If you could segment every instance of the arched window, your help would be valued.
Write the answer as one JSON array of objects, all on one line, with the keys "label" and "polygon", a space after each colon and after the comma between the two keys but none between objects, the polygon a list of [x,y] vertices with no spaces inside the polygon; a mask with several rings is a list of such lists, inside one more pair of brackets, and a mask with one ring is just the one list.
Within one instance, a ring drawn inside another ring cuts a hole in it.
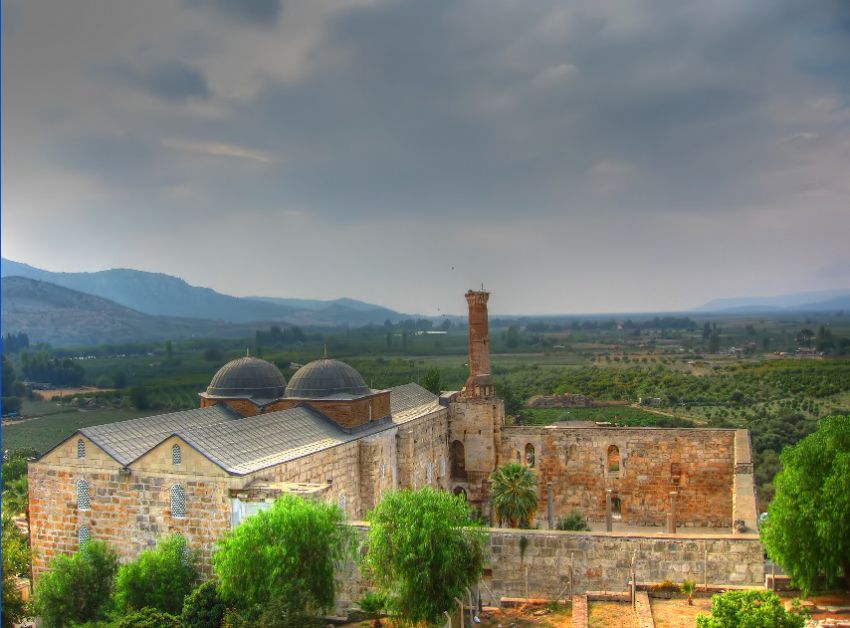
[{"label": "arched window", "polygon": [[78,534],[78,543],[80,547],[90,540],[90,533],[88,527],[83,526],[79,529]]},{"label": "arched window", "polygon": [[172,465],[180,465],[182,462],[182,451],[180,445],[176,444],[172,446]]},{"label": "arched window", "polygon": [[451,457],[452,476],[457,478],[466,479],[464,444],[460,441],[456,440],[452,442],[450,453]]},{"label": "arched window", "polygon": [[466,491],[463,487],[459,486],[456,486],[453,491],[454,496],[455,495],[462,496],[462,497],[465,501],[467,501],[467,495]]},{"label": "arched window", "polygon": [[618,447],[615,445],[610,445],[607,451],[607,468],[609,473],[614,474],[619,473],[621,464],[620,461],[620,453]]},{"label": "arched window", "polygon": [[90,498],[89,485],[86,480],[79,480],[77,483],[77,510],[86,511],[90,510]]},{"label": "arched window", "polygon": [[617,496],[613,496],[611,502],[612,517],[616,519],[621,519],[621,499]]},{"label": "arched window", "polygon": [[525,462],[527,466],[531,467],[535,467],[535,449],[533,445],[529,443],[525,448]]},{"label": "arched window", "polygon": [[174,518],[185,518],[186,514],[186,507],[185,490],[182,485],[173,485],[170,490],[171,516]]},{"label": "arched window", "polygon": [[84,439],[78,439],[77,444],[77,458],[82,459],[86,457],[86,445]]}]

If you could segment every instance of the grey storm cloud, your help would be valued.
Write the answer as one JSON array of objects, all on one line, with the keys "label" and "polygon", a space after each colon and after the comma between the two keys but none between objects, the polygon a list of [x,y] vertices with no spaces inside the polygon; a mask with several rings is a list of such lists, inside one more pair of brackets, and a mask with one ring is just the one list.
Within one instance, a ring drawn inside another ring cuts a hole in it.
[{"label": "grey storm cloud", "polygon": [[[68,0],[73,7],[34,0],[4,3],[4,102],[5,160],[4,212],[14,216],[16,202],[47,214],[73,202],[93,215],[116,207],[167,223],[178,218],[209,230],[209,242],[238,211],[239,223],[266,234],[320,224],[333,230],[333,254],[352,260],[352,270],[392,273],[360,257],[361,227],[389,224],[402,236],[427,222],[478,235],[463,255],[481,255],[476,264],[504,264],[501,273],[540,273],[541,281],[561,279],[542,270],[569,268],[604,249],[599,268],[631,271],[630,286],[666,277],[670,295],[682,293],[687,268],[669,263],[674,252],[702,267],[718,267],[704,282],[760,281],[759,294],[777,288],[806,289],[816,276],[828,287],[846,280],[846,251],[835,242],[849,229],[850,183],[850,5],[834,0],[676,1],[644,2],[462,0],[458,2],[197,0],[116,3],[107,15],[94,0]],[[61,204],[24,184],[28,177],[40,183],[51,178],[71,186]],[[784,250],[806,244],[815,257],[803,271]],[[773,260],[747,273],[732,272],[756,259]],[[310,277],[304,285],[324,285],[325,277]]]},{"label": "grey storm cloud", "polygon": [[115,80],[142,90],[164,102],[180,103],[192,98],[207,99],[212,95],[204,72],[179,60],[173,60],[161,61],[141,66],[128,63],[111,63],[104,73]]},{"label": "grey storm cloud", "polygon": [[213,10],[224,17],[261,25],[272,25],[276,22],[281,11],[281,0],[185,0],[185,5],[194,8],[208,8]]}]

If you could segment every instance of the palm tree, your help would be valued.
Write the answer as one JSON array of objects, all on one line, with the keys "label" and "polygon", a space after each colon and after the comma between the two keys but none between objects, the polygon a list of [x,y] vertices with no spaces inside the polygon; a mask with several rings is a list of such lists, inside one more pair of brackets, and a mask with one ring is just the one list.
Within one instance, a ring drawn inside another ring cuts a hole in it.
[{"label": "palm tree", "polygon": [[534,472],[527,466],[514,462],[499,468],[491,474],[491,504],[500,523],[506,523],[511,527],[528,527],[537,508],[536,479]]},{"label": "palm tree", "polygon": [[28,516],[28,477],[25,475],[8,483],[5,491],[3,491],[3,508],[9,512],[14,516],[23,513]]}]

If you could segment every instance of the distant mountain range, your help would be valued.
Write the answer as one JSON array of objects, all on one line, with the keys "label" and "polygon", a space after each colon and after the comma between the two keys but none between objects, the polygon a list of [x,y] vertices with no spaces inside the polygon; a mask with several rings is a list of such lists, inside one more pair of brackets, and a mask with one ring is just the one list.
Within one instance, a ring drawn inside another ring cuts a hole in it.
[{"label": "distant mountain range", "polygon": [[208,320],[148,315],[99,297],[66,288],[50,283],[23,277],[7,277],[2,279],[2,311],[3,333],[26,332],[32,342],[46,342],[56,345],[119,343],[202,337],[241,337],[251,335],[255,327],[246,324],[238,325]]},{"label": "distant mountain range", "polygon": [[799,311],[827,311],[850,310],[850,289],[838,290],[804,292],[768,297],[721,298],[713,300],[693,310],[694,312],[717,313],[729,313]]},{"label": "distant mountain range", "polygon": [[243,298],[225,295],[208,288],[192,286],[180,278],[164,274],[127,269],[113,269],[95,272],[67,273],[48,271],[3,258],[0,262],[0,274],[3,278],[17,276],[46,282],[112,301],[117,304],[147,315],[204,319],[231,323],[274,322],[304,325],[354,325],[381,324],[387,319],[395,321],[408,317],[383,307],[347,298],[326,301],[290,298],[260,297]]}]

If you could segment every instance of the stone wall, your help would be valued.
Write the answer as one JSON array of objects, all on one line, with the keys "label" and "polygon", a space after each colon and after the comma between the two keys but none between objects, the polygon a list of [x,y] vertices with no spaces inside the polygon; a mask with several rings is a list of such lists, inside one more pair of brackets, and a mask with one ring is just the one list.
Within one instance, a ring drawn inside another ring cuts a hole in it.
[{"label": "stone wall", "polygon": [[[469,398],[458,396],[449,402],[451,418],[449,426],[449,443],[453,457],[453,468],[463,467],[463,473],[453,475],[451,484],[453,489],[460,488],[466,492],[469,501],[487,514],[489,510],[488,496],[489,476],[500,462],[499,457],[499,442],[502,437],[504,421],[504,402],[497,398]],[[461,448],[453,443],[460,443],[462,447],[462,456],[460,456]],[[459,464],[458,457],[462,457],[462,464]]]},{"label": "stone wall", "polygon": [[[511,530],[494,528],[488,530],[488,557],[480,589],[484,605],[498,606],[501,597],[560,599],[595,590],[624,591],[628,590],[629,570],[633,556],[637,582],[649,582],[694,580],[699,584],[760,586],[764,581],[763,549],[757,535],[625,535],[614,533],[589,533],[533,530]],[[347,564],[338,574],[338,608],[345,609],[359,599],[368,586],[353,564]],[[369,529],[366,524],[357,524],[358,535],[363,540]],[[525,553],[520,552],[521,538],[527,539]]]},{"label": "stone wall", "polygon": [[[185,536],[192,547],[211,549],[214,542],[230,527],[229,490],[233,483],[225,474],[185,446],[182,451],[185,469],[166,472],[159,470],[166,465],[165,455],[152,457],[146,466],[134,467],[128,474],[109,456],[86,439],[86,458],[76,459],[77,438],[72,438],[53,450],[44,461],[29,464],[31,542],[33,549],[33,572],[36,579],[44,572],[51,558],[57,554],[74,552],[78,549],[80,528],[86,527],[92,539],[106,541],[118,554],[122,561],[133,559],[143,550],[154,545],[159,536],[179,532]],[[174,518],[171,511],[171,489],[177,483],[185,490],[185,518]],[[77,508],[77,484],[81,479],[88,483],[90,509]],[[170,466],[170,442],[159,446],[167,455]]]},{"label": "stone wall", "polygon": [[[757,535],[692,535],[623,535],[615,533],[586,533],[553,531],[492,529],[490,533],[490,566],[481,589],[485,604],[497,602],[499,597],[537,597],[552,598],[594,590],[627,591],[630,564],[634,556],[637,582],[659,582],[668,579],[680,584],[685,578],[708,584],[758,586],[764,583],[763,549]],[[529,541],[523,556],[520,550],[520,542],[523,537]]]},{"label": "stone wall", "polygon": [[437,488],[448,489],[450,466],[447,433],[448,435],[448,412],[443,406],[430,413],[399,425],[396,443],[398,468],[399,488],[419,488],[429,485]]},{"label": "stone wall", "polygon": [[596,427],[570,427],[558,425],[542,427],[511,426],[502,429],[500,464],[510,460],[525,459],[530,445],[534,451],[534,465],[538,473],[539,517],[546,521],[546,483],[553,482],[555,518],[577,509],[590,521],[604,521],[606,489],[610,489],[619,502],[622,523],[651,526],[665,526],[671,491],[677,491],[676,503],[677,519],[679,526],[731,527],[733,478],[735,470],[735,430]]}]

